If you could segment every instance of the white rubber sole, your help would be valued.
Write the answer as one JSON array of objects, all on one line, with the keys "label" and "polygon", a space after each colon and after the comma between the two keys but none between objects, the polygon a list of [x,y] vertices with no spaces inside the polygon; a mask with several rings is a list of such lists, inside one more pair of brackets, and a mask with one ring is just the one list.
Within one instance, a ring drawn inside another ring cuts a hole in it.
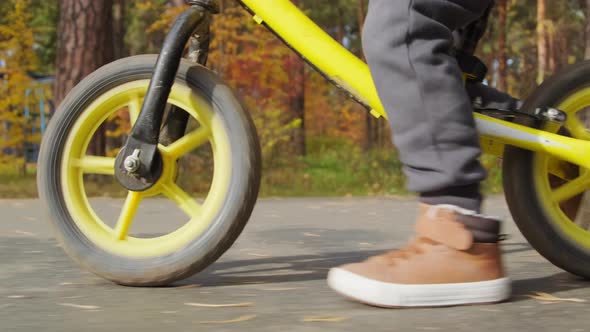
[{"label": "white rubber sole", "polygon": [[509,278],[504,278],[488,281],[464,283],[422,285],[410,285],[387,283],[369,279],[340,268],[332,268],[328,275],[328,285],[337,292],[354,300],[367,304],[382,307],[429,307],[465,305],[500,302],[509,298],[511,293],[511,282]]}]

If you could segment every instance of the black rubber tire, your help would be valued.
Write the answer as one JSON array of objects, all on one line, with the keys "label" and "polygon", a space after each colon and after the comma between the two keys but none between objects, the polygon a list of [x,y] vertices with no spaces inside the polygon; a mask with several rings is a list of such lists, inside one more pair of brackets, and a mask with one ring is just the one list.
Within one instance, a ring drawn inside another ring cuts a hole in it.
[{"label": "black rubber tire", "polygon": [[38,164],[38,190],[58,239],[67,253],[79,263],[98,275],[119,284],[131,286],[157,286],[166,285],[197,273],[214,262],[233,244],[247,223],[257,199],[260,181],[261,161],[259,142],[253,121],[231,89],[212,72],[204,67],[182,60],[175,80],[184,82],[194,91],[209,101],[214,112],[221,117],[229,137],[232,160],[230,186],[222,208],[206,231],[193,241],[174,253],[159,257],[135,258],[114,255],[95,245],[78,229],[65,205],[59,171],[66,139],[75,121],[91,102],[112,88],[132,81],[150,79],[156,63],[157,55],[141,55],[120,60],[101,68],[86,78],[71,91],[55,113],[43,139]]},{"label": "black rubber tire", "polygon": [[[537,194],[533,171],[534,152],[507,145],[505,150],[503,162],[503,184],[507,203],[513,218],[524,236],[539,253],[555,265],[573,274],[586,278],[590,278],[590,250],[580,245],[559,229],[542,203]],[[525,103],[522,110],[531,113],[537,108],[543,106],[557,107],[563,100],[577,91],[590,86],[590,62],[583,62],[568,67],[555,75],[542,84]],[[579,153],[589,153],[584,150]]]}]

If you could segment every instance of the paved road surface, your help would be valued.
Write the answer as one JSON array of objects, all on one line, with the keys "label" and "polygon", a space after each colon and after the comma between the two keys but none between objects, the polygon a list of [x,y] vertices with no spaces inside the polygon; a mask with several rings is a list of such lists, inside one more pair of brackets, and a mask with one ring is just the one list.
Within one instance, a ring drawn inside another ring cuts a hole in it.
[{"label": "paved road surface", "polygon": [[[497,196],[488,202],[487,212],[508,219],[505,230],[513,236],[504,245],[508,269],[514,280],[515,295],[511,302],[497,305],[438,309],[386,310],[368,307],[345,300],[330,291],[324,281],[328,269],[335,265],[355,261],[388,248],[404,245],[411,230],[416,205],[413,201],[401,199],[269,199],[260,201],[250,223],[237,243],[216,263],[200,274],[169,288],[126,288],[114,285],[82,270],[68,258],[54,240],[36,200],[0,200],[0,331],[274,331],[571,331],[590,331],[590,282],[583,281],[559,270],[539,256],[525,241],[511,221],[502,198]],[[167,201],[151,200],[141,212],[141,220],[150,232],[160,232],[171,216]],[[585,303],[568,302],[546,303],[526,296],[535,291],[541,291],[563,298],[576,298],[589,301]],[[105,214],[114,214],[117,201],[109,199],[97,199],[92,202]],[[226,304],[231,303],[252,303],[246,307],[210,308],[190,306],[185,303]],[[316,321],[318,317],[328,318],[328,321]]]}]

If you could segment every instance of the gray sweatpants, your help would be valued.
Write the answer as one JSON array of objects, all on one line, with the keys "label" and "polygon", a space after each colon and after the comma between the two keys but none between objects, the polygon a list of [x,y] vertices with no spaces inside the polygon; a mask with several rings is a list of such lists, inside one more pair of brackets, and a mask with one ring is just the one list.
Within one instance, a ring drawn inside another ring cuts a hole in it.
[{"label": "gray sweatpants", "polygon": [[390,119],[395,143],[402,160],[409,190],[420,193],[421,201],[428,204],[454,204],[470,210],[480,211],[482,198],[479,192],[479,183],[486,178],[486,172],[479,160],[481,152],[470,99],[463,84],[461,71],[455,58],[451,55],[453,43],[453,31],[464,26],[480,17],[488,7],[490,0],[371,0],[363,34],[363,46],[380,97]]}]

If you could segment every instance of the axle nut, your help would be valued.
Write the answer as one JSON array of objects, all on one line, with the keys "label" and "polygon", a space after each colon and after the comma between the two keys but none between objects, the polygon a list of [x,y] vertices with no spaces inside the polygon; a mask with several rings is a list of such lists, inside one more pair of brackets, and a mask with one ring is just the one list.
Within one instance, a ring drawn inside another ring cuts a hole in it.
[{"label": "axle nut", "polygon": [[132,155],[126,157],[123,164],[126,171],[130,173],[134,173],[138,171],[140,167],[141,163],[139,156],[141,151],[139,149],[135,149]]}]

